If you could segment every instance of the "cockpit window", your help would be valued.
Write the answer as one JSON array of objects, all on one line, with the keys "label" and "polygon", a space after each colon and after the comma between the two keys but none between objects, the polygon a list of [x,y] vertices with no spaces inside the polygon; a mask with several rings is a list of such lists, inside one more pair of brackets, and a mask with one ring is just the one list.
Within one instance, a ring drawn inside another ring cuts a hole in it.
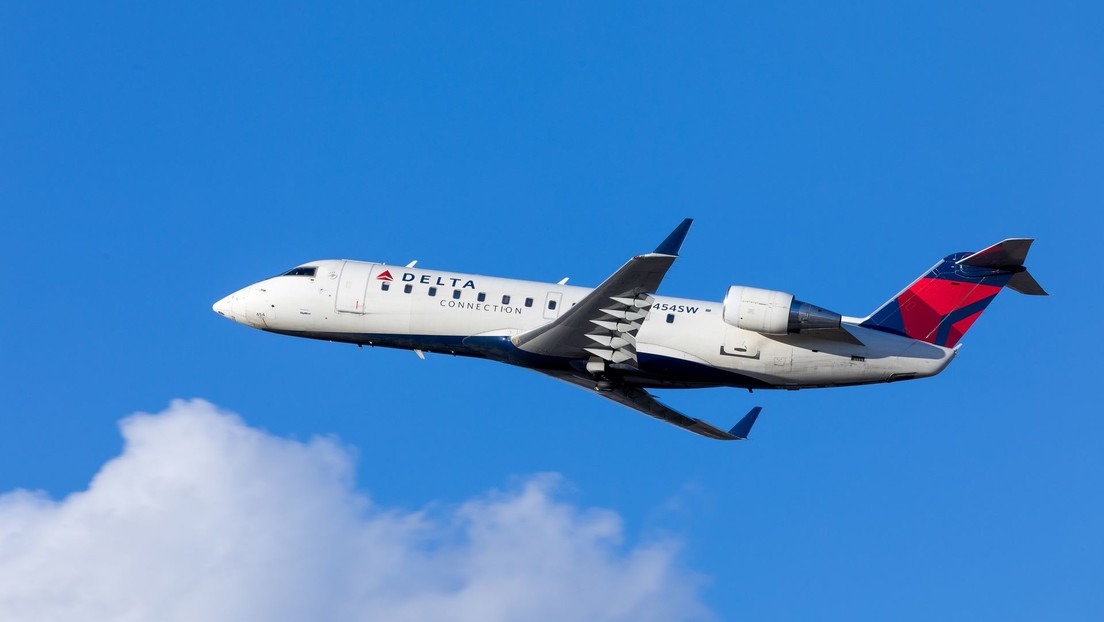
[{"label": "cockpit window", "polygon": [[281,276],[304,276],[313,277],[316,275],[317,267],[296,267],[282,274]]}]

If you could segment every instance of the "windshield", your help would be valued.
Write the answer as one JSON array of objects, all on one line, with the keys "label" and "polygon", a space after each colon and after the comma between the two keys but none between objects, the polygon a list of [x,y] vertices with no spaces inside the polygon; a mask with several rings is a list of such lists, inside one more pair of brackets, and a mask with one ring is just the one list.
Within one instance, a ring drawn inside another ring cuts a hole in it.
[{"label": "windshield", "polygon": [[279,276],[304,276],[313,277],[316,275],[317,267],[311,266],[302,266],[291,269]]}]

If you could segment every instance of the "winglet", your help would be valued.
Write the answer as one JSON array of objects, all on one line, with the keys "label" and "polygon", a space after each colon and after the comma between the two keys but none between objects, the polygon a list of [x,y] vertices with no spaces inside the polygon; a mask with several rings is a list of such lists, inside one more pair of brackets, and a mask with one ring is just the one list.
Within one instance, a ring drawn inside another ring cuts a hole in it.
[{"label": "winglet", "polygon": [[684,240],[693,221],[690,217],[683,220],[661,244],[656,249],[654,253],[674,256],[678,256],[679,251]]},{"label": "winglet", "polygon": [[758,406],[751,409],[729,432],[736,440],[747,440],[750,431],[762,409],[763,408]]}]

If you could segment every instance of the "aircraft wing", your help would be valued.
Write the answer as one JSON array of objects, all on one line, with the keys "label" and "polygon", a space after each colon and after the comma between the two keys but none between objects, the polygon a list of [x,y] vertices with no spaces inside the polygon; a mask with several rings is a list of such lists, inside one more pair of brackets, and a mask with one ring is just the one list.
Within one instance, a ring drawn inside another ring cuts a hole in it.
[{"label": "aircraft wing", "polygon": [[593,379],[567,372],[558,372],[536,369],[537,371],[590,390],[600,396],[628,407],[652,417],[683,428],[700,435],[719,440],[746,440],[751,428],[761,411],[761,407],[755,407],[750,411],[732,428],[727,432],[701,420],[686,416],[666,406],[645,390],[634,387],[624,386],[602,391],[594,391],[595,383]]},{"label": "aircraft wing", "polygon": [[693,219],[684,219],[654,252],[634,257],[579,302],[561,315],[554,321],[513,338],[513,343],[522,350],[537,354],[569,358],[582,358],[595,357],[614,364],[636,364],[635,337],[654,300],[652,295],[676,258]]}]

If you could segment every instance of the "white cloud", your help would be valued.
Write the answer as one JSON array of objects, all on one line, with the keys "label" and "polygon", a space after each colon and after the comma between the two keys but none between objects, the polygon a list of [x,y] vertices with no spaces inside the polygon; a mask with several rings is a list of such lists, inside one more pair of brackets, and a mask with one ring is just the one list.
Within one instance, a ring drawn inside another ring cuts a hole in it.
[{"label": "white cloud", "polygon": [[679,566],[677,543],[666,541],[625,546],[620,518],[610,510],[579,508],[556,498],[557,476],[537,475],[506,491],[493,491],[455,507],[418,511],[377,507],[355,484],[351,453],[331,439],[293,442],[247,426],[237,417],[199,400],[174,402],[164,413],[133,415],[120,423],[125,442],[123,454],[105,464],[86,490],[55,501],[42,494],[17,490],[0,496],[0,620],[194,621],[247,620],[523,621],[528,620],[683,620],[709,617],[699,599],[700,576]]}]

